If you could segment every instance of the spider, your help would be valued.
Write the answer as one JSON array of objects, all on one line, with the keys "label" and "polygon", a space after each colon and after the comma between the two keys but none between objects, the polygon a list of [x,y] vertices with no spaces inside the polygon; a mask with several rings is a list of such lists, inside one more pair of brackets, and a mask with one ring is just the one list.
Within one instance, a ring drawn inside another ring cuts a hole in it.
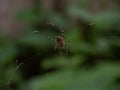
[{"label": "spider", "polygon": [[[53,28],[56,30],[58,30],[61,34],[56,36],[54,40],[50,35],[48,38],[49,40],[54,41],[55,51],[59,51],[61,55],[62,54],[67,54],[67,51],[65,47],[66,46],[66,42],[64,41],[66,41],[64,35],[64,30],[58,28],[54,23],[49,22],[45,23],[46,26],[50,28],[52,27]],[[37,33],[39,31],[34,31],[34,33]]]},{"label": "spider", "polygon": [[67,51],[65,47],[66,47],[66,42],[64,41],[66,41],[64,37],[64,32],[65,31],[61,30],[60,29],[61,35],[56,36],[55,39],[53,39],[50,37],[49,38],[52,42],[54,40],[55,46],[55,51],[59,51],[61,55],[66,54],[67,54]]}]

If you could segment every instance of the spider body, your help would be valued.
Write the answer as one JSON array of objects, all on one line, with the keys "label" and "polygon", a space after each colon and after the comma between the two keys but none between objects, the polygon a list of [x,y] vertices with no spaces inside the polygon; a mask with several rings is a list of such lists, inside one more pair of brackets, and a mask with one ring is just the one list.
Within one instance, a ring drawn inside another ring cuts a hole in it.
[{"label": "spider body", "polygon": [[64,36],[60,35],[58,37],[57,35],[55,39],[51,39],[53,38],[49,37],[50,40],[54,40],[55,42],[55,50],[60,52],[61,55],[66,55],[68,53],[65,47],[66,45],[65,41]]},{"label": "spider body", "polygon": [[55,49],[61,50],[64,49],[65,45],[65,41],[63,37],[64,36],[57,36],[55,40]]}]

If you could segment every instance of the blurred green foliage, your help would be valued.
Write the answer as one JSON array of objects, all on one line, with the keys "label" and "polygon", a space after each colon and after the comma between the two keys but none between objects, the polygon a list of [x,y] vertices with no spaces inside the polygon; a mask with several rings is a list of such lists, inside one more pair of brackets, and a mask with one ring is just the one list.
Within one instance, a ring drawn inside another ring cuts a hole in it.
[{"label": "blurred green foliage", "polygon": [[[120,57],[119,53],[120,49],[120,15],[119,11],[114,10],[107,12],[101,12],[97,14],[93,14],[81,8],[75,7],[68,7],[66,10],[66,15],[53,11],[46,12],[42,10],[36,9],[29,9],[22,11],[18,12],[16,16],[17,20],[25,22],[30,23],[30,25],[28,29],[24,31],[22,35],[13,40],[10,39],[5,35],[1,33],[0,36],[0,90],[10,90],[8,89],[15,90],[120,90]],[[55,51],[54,47],[55,42],[54,41],[50,41],[48,37],[52,37],[55,40],[56,36],[61,35],[59,29],[63,29],[65,33],[66,48],[68,52],[67,55],[62,55],[57,51]],[[77,24],[73,24],[66,16],[76,17]],[[82,3],[88,4],[87,0]],[[20,63],[25,62],[22,64]]]}]

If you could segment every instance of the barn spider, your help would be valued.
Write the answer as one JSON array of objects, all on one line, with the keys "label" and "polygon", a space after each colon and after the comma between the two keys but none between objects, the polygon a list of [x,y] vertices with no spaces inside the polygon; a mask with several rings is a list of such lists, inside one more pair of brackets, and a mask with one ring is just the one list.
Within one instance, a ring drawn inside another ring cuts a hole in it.
[{"label": "barn spider", "polygon": [[61,55],[66,54],[67,54],[67,51],[65,47],[66,46],[66,42],[64,41],[66,41],[64,37],[64,32],[65,31],[61,30],[60,29],[61,35],[56,36],[55,39],[53,39],[50,37],[48,38],[53,41],[54,40],[55,46],[55,50],[60,52]]}]

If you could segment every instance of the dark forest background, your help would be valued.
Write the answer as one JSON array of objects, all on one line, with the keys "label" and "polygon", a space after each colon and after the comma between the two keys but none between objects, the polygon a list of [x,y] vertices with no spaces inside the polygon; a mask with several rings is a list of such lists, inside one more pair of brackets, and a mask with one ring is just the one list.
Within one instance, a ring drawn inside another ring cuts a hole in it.
[{"label": "dark forest background", "polygon": [[[120,90],[120,29],[120,1],[118,0],[0,0],[0,90]],[[63,52],[61,54],[61,50],[55,50],[55,41],[57,36],[64,35],[65,45]]]}]

